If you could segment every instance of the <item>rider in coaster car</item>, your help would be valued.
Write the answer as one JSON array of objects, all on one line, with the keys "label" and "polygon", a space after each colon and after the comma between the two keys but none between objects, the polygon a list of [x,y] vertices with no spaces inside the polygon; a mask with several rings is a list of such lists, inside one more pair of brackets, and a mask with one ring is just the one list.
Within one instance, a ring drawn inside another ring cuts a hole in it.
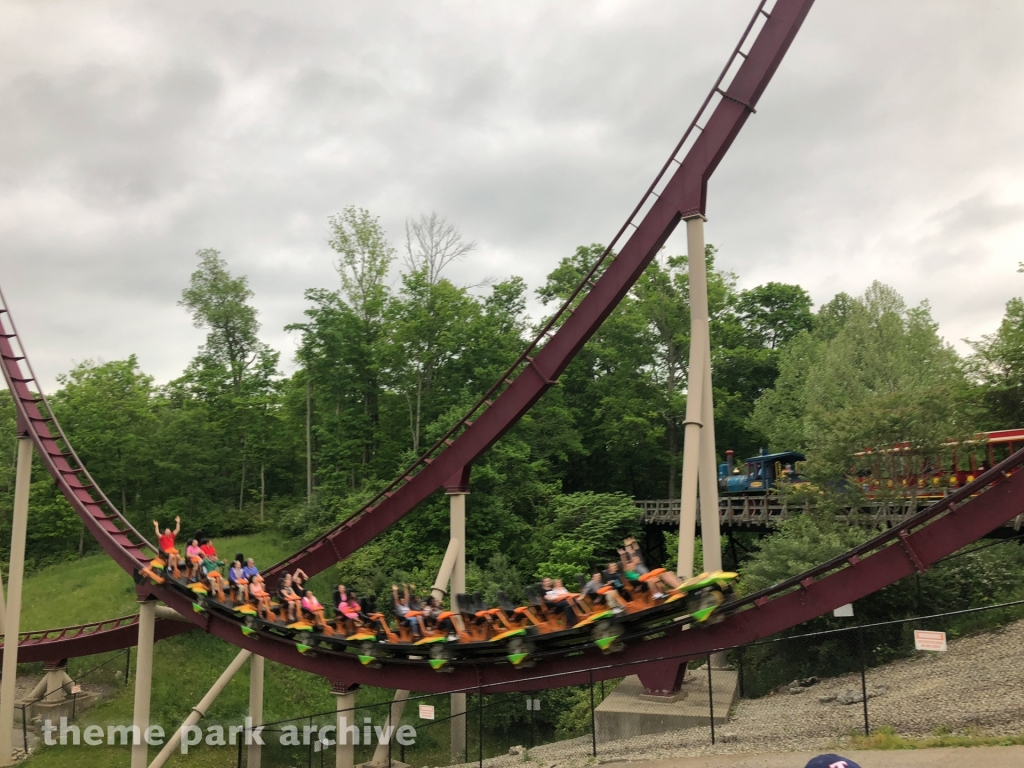
[{"label": "rider in coaster car", "polygon": [[200,576],[206,578],[212,590],[216,592],[222,597],[224,596],[223,587],[224,576],[218,571],[223,562],[205,555],[199,566]]},{"label": "rider in coaster car", "polygon": [[300,601],[303,609],[311,614],[315,615],[320,611],[322,616],[323,606],[312,591],[307,589],[305,594]]},{"label": "rider in coaster car", "polygon": [[[655,588],[655,598],[664,597],[664,587],[673,588],[678,587],[681,582],[675,574],[665,569],[659,569],[654,579],[643,579],[650,574],[650,569],[645,565],[638,544],[634,538],[630,537],[624,540],[624,549],[618,549],[627,576],[631,581],[638,580],[642,582],[653,581]],[[629,574],[636,574],[635,577]]]},{"label": "rider in coaster car", "polygon": [[552,583],[550,579],[544,579],[542,583],[545,588],[544,599],[546,604],[551,608],[556,611],[560,610],[566,618],[568,628],[574,626],[576,622],[576,615],[570,602],[571,596],[568,590],[564,586],[561,580],[557,579]]},{"label": "rider in coaster car", "polygon": [[164,559],[168,569],[175,569],[179,561],[179,553],[175,546],[175,537],[180,531],[180,517],[175,517],[176,527],[172,532],[170,528],[165,528],[161,535],[159,521],[153,520],[154,527],[158,540],[158,544],[160,552]]},{"label": "rider in coaster car", "polygon": [[245,577],[243,567],[240,560],[236,559],[229,570],[228,575],[228,581],[238,592],[239,602],[249,602],[249,580]]},{"label": "rider in coaster car", "polygon": [[201,550],[197,538],[192,538],[186,549],[186,573],[187,577],[198,580],[200,576],[199,570],[200,564],[203,559],[203,554]]},{"label": "rider in coaster car", "polygon": [[297,621],[297,607],[302,600],[295,592],[293,586],[293,578],[291,574],[284,573],[279,583],[278,594],[282,604],[285,607],[287,619],[292,622]]},{"label": "rider in coaster car", "polygon": [[200,537],[199,541],[200,549],[205,558],[216,561],[218,560],[217,551],[209,538],[204,537]]},{"label": "rider in coaster car", "polygon": [[405,623],[411,630],[415,638],[421,636],[422,621],[420,616],[410,617],[408,614],[413,611],[410,605],[410,598],[408,585],[403,585],[404,593],[400,593],[397,585],[393,583],[392,588],[393,608],[396,616],[400,623]]},{"label": "rider in coaster car", "polygon": [[605,602],[609,608],[616,612],[622,612],[625,603],[613,585],[604,583],[600,572],[595,572],[583,588],[583,594],[595,605]]},{"label": "rider in coaster car", "polygon": [[260,573],[254,562],[254,558],[250,557],[245,562],[243,569],[243,576],[250,582]]},{"label": "rider in coaster car", "polygon": [[338,586],[336,601],[336,609],[339,615],[353,622],[356,626],[360,626],[362,622],[359,616],[361,609],[359,602],[357,601],[355,593],[348,590],[344,584]]},{"label": "rider in coaster car", "polygon": [[295,593],[300,599],[305,596],[307,590],[304,586],[304,584],[308,579],[307,574],[301,569],[297,569],[293,575],[292,587]]},{"label": "rider in coaster car", "polygon": [[257,573],[253,578],[249,586],[249,592],[251,596],[255,600],[262,615],[267,616],[270,606],[270,596],[266,589],[262,576]]}]

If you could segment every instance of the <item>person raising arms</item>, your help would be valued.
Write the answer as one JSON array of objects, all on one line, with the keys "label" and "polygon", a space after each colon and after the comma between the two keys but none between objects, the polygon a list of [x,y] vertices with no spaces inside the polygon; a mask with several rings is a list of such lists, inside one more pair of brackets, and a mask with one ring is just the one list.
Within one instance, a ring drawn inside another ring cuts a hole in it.
[{"label": "person raising arms", "polygon": [[159,549],[165,560],[167,568],[177,570],[179,559],[179,553],[175,546],[175,537],[180,531],[180,516],[175,517],[176,526],[173,531],[169,528],[165,528],[161,535],[159,522],[155,520],[153,522],[158,542]]}]

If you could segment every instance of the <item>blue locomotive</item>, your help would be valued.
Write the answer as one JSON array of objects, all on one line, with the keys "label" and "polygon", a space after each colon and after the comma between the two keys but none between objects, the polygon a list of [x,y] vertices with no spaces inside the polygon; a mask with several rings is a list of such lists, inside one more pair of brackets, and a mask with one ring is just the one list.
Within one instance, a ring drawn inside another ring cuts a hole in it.
[{"label": "blue locomotive", "polygon": [[731,449],[726,452],[727,461],[719,465],[718,477],[720,494],[759,494],[764,493],[780,484],[808,482],[798,472],[798,462],[803,462],[806,458],[804,454],[793,451],[789,451],[770,454],[763,448],[760,454],[745,460],[743,468],[734,464],[734,453]]}]

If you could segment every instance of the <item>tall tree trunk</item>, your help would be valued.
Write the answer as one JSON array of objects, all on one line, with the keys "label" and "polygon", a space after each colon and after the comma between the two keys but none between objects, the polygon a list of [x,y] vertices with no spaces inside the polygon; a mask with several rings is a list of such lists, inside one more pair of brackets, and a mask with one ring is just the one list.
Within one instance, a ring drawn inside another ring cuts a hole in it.
[{"label": "tall tree trunk", "polygon": [[423,391],[423,378],[422,373],[417,375],[417,393],[414,430],[413,439],[413,452],[418,455],[419,451],[421,422]]},{"label": "tall tree trunk", "polygon": [[264,464],[261,460],[260,471],[260,521],[263,522],[264,520],[265,492],[265,469]]},{"label": "tall tree trunk", "polygon": [[668,498],[672,499],[676,498],[676,467],[678,448],[678,436],[677,423],[674,417],[668,420],[668,442],[669,462],[668,485]]},{"label": "tall tree trunk", "polygon": [[245,439],[243,436],[242,450],[243,448],[242,459],[242,465],[240,489],[239,502],[239,511],[241,511],[243,506],[245,485],[246,465]]},{"label": "tall tree trunk", "polygon": [[311,385],[307,379],[306,386],[306,473],[307,506],[311,503],[312,489],[312,466],[311,443]]}]

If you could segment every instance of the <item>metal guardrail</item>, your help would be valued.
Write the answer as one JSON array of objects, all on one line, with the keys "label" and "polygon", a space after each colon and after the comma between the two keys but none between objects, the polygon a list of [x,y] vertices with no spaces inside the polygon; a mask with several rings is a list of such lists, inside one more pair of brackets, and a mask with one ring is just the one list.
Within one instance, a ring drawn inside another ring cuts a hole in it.
[{"label": "metal guardrail", "polygon": [[[797,515],[813,511],[815,507],[810,502],[790,503],[775,497],[748,497],[738,498],[720,498],[719,503],[720,526],[734,528],[768,528]],[[912,496],[896,501],[871,500],[847,509],[846,513],[835,517],[860,525],[881,526],[899,525],[923,510],[948,496],[948,490],[944,489],[942,496]],[[634,500],[635,506],[641,510],[641,519],[644,524],[667,525],[678,525],[680,516],[680,499],[656,499],[652,500]],[[1021,529],[1024,518],[1024,513],[1004,525],[1016,531]],[[700,526],[699,499],[696,526]]]}]

